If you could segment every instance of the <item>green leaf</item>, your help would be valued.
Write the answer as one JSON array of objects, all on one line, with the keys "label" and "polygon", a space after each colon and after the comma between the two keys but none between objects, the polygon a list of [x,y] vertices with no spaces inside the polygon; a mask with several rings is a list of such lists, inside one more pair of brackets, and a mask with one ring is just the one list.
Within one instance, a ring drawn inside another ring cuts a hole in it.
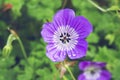
[{"label": "green leaf", "polygon": [[115,59],[116,61],[116,51],[115,51],[111,49],[109,49],[105,46],[103,47],[99,47],[99,51],[96,56],[95,55],[94,61],[99,61],[109,63],[109,62],[112,63]]},{"label": "green leaf", "polygon": [[106,10],[113,11],[119,10],[119,6],[118,5],[114,5],[112,6]]},{"label": "green leaf", "polygon": [[93,32],[87,37],[88,44],[89,43],[98,43],[99,39],[98,35]]},{"label": "green leaf", "polygon": [[20,16],[21,16],[21,11],[20,11],[22,7],[24,4],[24,0],[5,0],[5,3],[9,3],[12,4],[12,11],[13,15],[12,13],[14,19],[15,19]]},{"label": "green leaf", "polygon": [[[38,20],[47,19],[45,20],[49,19],[48,20],[50,19],[51,21],[54,14],[54,10],[60,7],[60,2],[62,1],[58,0],[41,0],[43,1],[35,0],[30,0],[27,4],[28,11],[28,15]],[[48,4],[49,2],[49,6]]]},{"label": "green leaf", "polygon": [[120,71],[120,60],[116,60],[112,65],[111,63],[112,67],[112,76],[114,80],[120,80],[120,75],[119,77]]},{"label": "green leaf", "polygon": [[107,40],[109,40],[109,45],[110,45],[114,42],[115,38],[115,35],[113,34],[107,34],[105,38]]}]

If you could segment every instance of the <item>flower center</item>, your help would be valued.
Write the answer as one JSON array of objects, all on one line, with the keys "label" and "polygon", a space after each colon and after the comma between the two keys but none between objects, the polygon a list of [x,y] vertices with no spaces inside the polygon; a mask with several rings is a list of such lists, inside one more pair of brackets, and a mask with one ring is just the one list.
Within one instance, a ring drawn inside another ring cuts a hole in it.
[{"label": "flower center", "polygon": [[99,67],[95,66],[88,66],[90,67],[86,68],[84,74],[86,78],[86,79],[90,80],[88,79],[93,80],[97,80],[97,78],[99,78],[101,70]]},{"label": "flower center", "polygon": [[58,27],[58,28],[54,33],[53,39],[54,43],[54,46],[58,49],[62,51],[67,50],[71,50],[75,47],[78,42],[77,40],[79,36],[75,30],[73,29],[75,28],[73,28],[68,25],[64,26],[62,26]]},{"label": "flower center", "polygon": [[94,70],[91,70],[90,72],[93,76],[96,72]]},{"label": "flower center", "polygon": [[60,41],[64,44],[69,43],[69,42],[71,39],[69,33],[63,33],[65,34],[61,33],[60,37]]}]

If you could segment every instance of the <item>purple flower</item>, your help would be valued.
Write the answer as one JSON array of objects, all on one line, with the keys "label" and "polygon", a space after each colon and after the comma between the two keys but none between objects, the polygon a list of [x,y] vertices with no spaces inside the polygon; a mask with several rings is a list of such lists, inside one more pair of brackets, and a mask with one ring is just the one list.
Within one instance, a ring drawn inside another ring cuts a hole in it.
[{"label": "purple flower", "polygon": [[111,75],[109,71],[102,69],[105,68],[106,64],[107,63],[101,62],[92,62],[88,61],[84,61],[79,64],[79,68],[84,71],[83,74],[79,75],[78,80],[110,80],[111,76]]},{"label": "purple flower", "polygon": [[92,26],[90,22],[85,18],[82,16],[75,16],[75,14],[73,10],[71,9],[63,9],[59,11],[58,11],[53,18],[53,21],[52,22],[48,22],[43,25],[43,28],[41,32],[42,36],[44,40],[44,41],[48,43],[47,48],[47,52],[46,54],[51,60],[56,62],[63,61],[66,57],[67,56],[71,59],[77,59],[82,57],[86,55],[87,47],[88,45],[85,39],[92,31]]}]

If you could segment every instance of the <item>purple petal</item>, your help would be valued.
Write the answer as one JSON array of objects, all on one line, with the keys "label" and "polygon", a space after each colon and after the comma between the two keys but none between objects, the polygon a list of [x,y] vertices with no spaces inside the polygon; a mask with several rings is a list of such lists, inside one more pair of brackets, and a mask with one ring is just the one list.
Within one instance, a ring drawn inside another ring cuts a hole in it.
[{"label": "purple petal", "polygon": [[106,63],[104,62],[94,62],[93,64],[101,68],[104,68],[106,65]]},{"label": "purple petal", "polygon": [[106,70],[102,70],[99,80],[110,80],[111,76],[110,72]]},{"label": "purple petal", "polygon": [[78,76],[78,80],[86,80],[85,76],[82,74]]},{"label": "purple petal", "polygon": [[93,29],[92,25],[85,17],[81,16],[78,16],[74,18],[72,22],[71,24],[70,22],[70,26],[74,28],[78,33],[81,39],[85,38],[91,33]]},{"label": "purple petal", "polygon": [[41,34],[45,42],[53,42],[53,41],[52,38],[53,40],[53,35],[56,29],[57,28],[53,28],[55,27],[51,24],[53,23],[45,23],[43,26],[43,28],[41,32]]},{"label": "purple petal", "polygon": [[85,70],[85,68],[89,66],[93,66],[97,67],[102,68],[106,66],[106,63],[102,62],[96,62],[86,61],[82,61],[84,62],[80,62],[79,67],[81,70]]},{"label": "purple petal", "polygon": [[79,40],[77,45],[76,45],[74,49],[67,51],[68,55],[70,59],[77,59],[85,56],[86,54],[88,43],[84,40]]},{"label": "purple petal", "polygon": [[56,49],[58,48],[54,47],[54,44],[48,44],[47,47],[47,53],[46,54],[52,61],[57,62],[63,61],[66,57],[66,52],[63,52]]},{"label": "purple petal", "polygon": [[91,65],[91,62],[89,61],[83,61],[79,63],[79,67],[81,70],[85,70],[85,68]]},{"label": "purple petal", "polygon": [[55,14],[55,15],[53,19],[54,19],[53,21],[54,25],[55,23],[57,27],[58,26],[69,25],[75,16],[75,14],[73,10],[71,9],[63,9],[59,11]]},{"label": "purple petal", "polygon": [[64,51],[58,51],[54,56],[54,57],[56,60],[56,62],[60,62],[65,60],[66,56],[66,52]]}]

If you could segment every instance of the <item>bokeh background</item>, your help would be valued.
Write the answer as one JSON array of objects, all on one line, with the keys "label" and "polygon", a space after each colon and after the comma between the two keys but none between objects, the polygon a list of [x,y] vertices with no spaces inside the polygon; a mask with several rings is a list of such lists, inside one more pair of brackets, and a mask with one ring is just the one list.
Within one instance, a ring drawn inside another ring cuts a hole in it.
[{"label": "bokeh background", "polygon": [[[79,15],[85,16],[92,24],[94,28],[93,32],[90,35],[87,39],[89,46],[86,57],[76,60],[72,60],[77,62],[74,66],[70,67],[76,79],[81,72],[78,67],[78,63],[81,61],[86,60],[102,62],[106,62],[107,64],[106,69],[107,69],[111,72],[112,76],[111,80],[120,80],[120,0],[0,0],[0,80],[61,80],[59,76],[59,72],[55,65],[56,63],[53,62],[45,56],[46,50],[45,48],[46,44],[43,40],[40,34],[40,32],[42,28],[42,24],[48,21],[52,21],[52,18],[57,11],[63,8],[69,8],[73,9],[76,13],[77,17]],[[24,47],[27,54],[27,59],[29,63],[29,66],[27,63],[24,57],[19,44],[17,40],[14,40],[12,44],[12,49],[10,54],[3,57],[4,53],[2,53],[2,51],[8,39],[8,36],[11,34],[8,28],[14,29],[22,41]],[[66,78],[66,80],[72,80],[67,71],[65,74]]]}]

